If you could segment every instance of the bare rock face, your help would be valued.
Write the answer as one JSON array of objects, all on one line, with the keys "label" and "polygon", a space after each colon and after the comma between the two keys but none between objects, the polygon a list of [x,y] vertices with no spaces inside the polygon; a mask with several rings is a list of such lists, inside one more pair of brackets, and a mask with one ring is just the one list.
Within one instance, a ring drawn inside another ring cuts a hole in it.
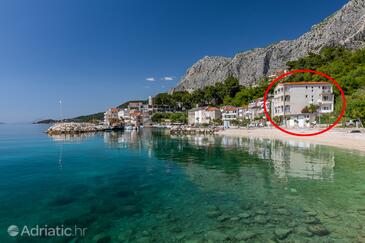
[{"label": "bare rock face", "polygon": [[181,80],[175,91],[188,90],[193,90],[224,81],[227,77],[231,75],[239,79],[240,84],[245,85],[254,85],[263,77],[268,75],[277,70],[285,69],[288,61],[295,60],[306,55],[311,52],[317,53],[324,47],[342,46],[352,49],[359,49],[365,47],[365,0],[351,0],[342,8],[318,24],[314,25],[311,30],[295,40],[287,41],[281,41],[264,48],[257,48],[245,52],[239,53],[233,58],[217,57],[205,57],[201,59],[188,69],[186,74]]}]

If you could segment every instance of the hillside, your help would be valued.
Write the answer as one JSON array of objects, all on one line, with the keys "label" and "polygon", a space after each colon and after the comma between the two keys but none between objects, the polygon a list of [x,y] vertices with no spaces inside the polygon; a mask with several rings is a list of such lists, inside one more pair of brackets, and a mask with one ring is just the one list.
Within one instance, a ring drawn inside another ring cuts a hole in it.
[{"label": "hillside", "polygon": [[179,91],[195,89],[201,88],[218,82],[222,82],[230,76],[237,78],[240,84],[245,86],[254,85],[259,81],[261,77],[267,76],[274,71],[287,68],[286,63],[308,55],[310,53],[318,53],[325,47],[343,46],[350,49],[359,49],[365,46],[365,1],[361,0],[352,0],[336,12],[318,24],[313,26],[310,31],[304,34],[295,40],[284,40],[264,48],[257,48],[245,52],[239,53],[232,58],[222,57],[205,57],[195,63],[192,67],[187,70],[186,74],[181,80],[179,84],[174,90]]}]

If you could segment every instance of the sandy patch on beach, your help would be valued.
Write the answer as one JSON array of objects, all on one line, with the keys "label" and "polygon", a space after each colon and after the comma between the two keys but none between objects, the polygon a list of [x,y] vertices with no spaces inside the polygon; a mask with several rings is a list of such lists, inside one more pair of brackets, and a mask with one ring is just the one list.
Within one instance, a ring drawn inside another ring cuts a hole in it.
[{"label": "sandy patch on beach", "polygon": [[[340,129],[334,129],[322,134],[316,136],[304,137],[299,137],[290,135],[283,132],[275,128],[262,128],[244,129],[246,128],[239,129],[235,129],[231,128],[216,133],[220,135],[231,136],[240,136],[258,138],[262,138],[284,140],[303,141],[311,143],[337,147],[347,149],[357,150],[365,152],[365,132],[362,128],[362,133],[350,133],[350,130]],[[291,132],[300,133],[313,133],[319,130],[314,130],[306,131],[297,129],[297,130],[292,129]]]}]

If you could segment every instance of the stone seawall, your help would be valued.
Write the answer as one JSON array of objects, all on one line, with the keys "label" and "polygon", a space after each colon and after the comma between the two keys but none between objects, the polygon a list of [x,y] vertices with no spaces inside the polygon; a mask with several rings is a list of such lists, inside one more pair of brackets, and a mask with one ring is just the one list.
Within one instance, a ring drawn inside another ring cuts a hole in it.
[{"label": "stone seawall", "polygon": [[96,125],[92,123],[76,123],[72,122],[70,123],[57,123],[53,125],[49,128],[47,129],[46,133],[50,135],[67,134],[83,133],[88,132],[92,132],[103,131],[107,129],[108,129],[108,127],[104,125]]},{"label": "stone seawall", "polygon": [[182,127],[172,127],[170,130],[170,134],[173,135],[190,135],[201,134],[212,135],[219,130],[212,128],[200,128]]}]

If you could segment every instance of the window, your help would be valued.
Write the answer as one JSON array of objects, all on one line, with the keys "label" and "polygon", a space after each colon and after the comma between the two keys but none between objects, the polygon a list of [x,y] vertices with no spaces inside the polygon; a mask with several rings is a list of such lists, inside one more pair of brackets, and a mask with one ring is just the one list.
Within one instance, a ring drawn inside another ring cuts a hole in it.
[{"label": "window", "polygon": [[305,98],[308,98],[308,95],[305,95]]},{"label": "window", "polygon": [[308,86],[306,86],[306,89],[308,89]]}]

